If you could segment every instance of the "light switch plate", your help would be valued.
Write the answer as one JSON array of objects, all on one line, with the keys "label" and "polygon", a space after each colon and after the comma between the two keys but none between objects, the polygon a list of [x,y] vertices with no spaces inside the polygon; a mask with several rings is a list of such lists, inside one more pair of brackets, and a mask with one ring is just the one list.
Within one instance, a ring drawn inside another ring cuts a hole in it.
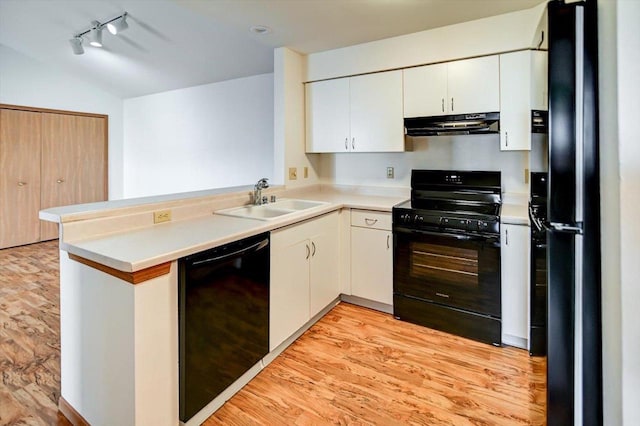
[{"label": "light switch plate", "polygon": [[386,177],[390,179],[393,179],[394,177],[394,167],[387,167],[387,172]]},{"label": "light switch plate", "polygon": [[171,221],[171,210],[164,210],[160,211],[157,211],[153,213],[154,217],[154,223],[161,223]]},{"label": "light switch plate", "polygon": [[290,167],[289,170],[289,180],[297,180],[297,168],[295,167]]}]

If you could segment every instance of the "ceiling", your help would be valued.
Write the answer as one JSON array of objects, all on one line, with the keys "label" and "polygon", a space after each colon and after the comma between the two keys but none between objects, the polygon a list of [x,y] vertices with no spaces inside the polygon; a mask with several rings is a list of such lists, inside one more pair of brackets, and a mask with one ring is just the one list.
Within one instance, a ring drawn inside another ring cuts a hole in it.
[{"label": "ceiling", "polygon": [[[128,98],[175,89],[265,73],[273,72],[273,48],[286,46],[305,54],[328,50],[524,9],[540,4],[542,0],[101,0],[0,0],[0,43],[49,66],[57,66],[122,98]],[[88,29],[92,20],[104,22],[125,11],[129,13],[129,29],[116,36],[103,32],[104,49],[94,48],[85,43],[85,55],[73,55],[68,41],[73,34]],[[252,25],[264,25],[273,29],[269,34],[259,35],[248,30]]]}]

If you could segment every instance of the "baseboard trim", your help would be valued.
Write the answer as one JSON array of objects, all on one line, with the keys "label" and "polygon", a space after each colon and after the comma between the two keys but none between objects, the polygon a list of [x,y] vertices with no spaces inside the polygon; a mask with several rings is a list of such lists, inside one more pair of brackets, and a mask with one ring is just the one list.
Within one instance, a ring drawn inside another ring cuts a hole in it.
[{"label": "baseboard trim", "polygon": [[74,407],[69,404],[61,395],[59,401],[58,408],[60,413],[71,423],[75,426],[90,426],[89,422],[88,422],[76,411]]}]

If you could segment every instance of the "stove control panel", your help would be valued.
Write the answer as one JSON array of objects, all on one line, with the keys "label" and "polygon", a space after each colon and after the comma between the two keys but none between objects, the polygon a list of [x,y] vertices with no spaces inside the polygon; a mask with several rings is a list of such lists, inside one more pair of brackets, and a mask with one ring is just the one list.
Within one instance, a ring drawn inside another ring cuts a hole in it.
[{"label": "stove control panel", "polygon": [[454,230],[475,232],[484,233],[499,233],[499,221],[490,221],[477,219],[473,219],[451,216],[442,216],[428,215],[406,211],[394,214],[394,222],[399,225],[417,229],[424,228],[435,228],[443,230]]}]

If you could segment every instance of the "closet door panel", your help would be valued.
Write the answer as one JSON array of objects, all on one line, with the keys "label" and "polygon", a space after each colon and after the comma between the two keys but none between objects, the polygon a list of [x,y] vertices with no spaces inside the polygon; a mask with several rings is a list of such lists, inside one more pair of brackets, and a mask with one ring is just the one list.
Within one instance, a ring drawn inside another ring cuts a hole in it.
[{"label": "closet door panel", "polygon": [[[42,188],[41,209],[106,200],[106,156],[105,119],[101,118],[51,113],[44,113],[42,122],[43,130],[42,153]],[[57,225],[43,221],[41,230],[42,240],[58,238]]]},{"label": "closet door panel", "polygon": [[0,109],[0,248],[32,243],[38,241],[40,237],[40,222],[38,218],[38,214],[40,207],[40,190],[41,130],[40,113],[35,112],[4,109]]}]

